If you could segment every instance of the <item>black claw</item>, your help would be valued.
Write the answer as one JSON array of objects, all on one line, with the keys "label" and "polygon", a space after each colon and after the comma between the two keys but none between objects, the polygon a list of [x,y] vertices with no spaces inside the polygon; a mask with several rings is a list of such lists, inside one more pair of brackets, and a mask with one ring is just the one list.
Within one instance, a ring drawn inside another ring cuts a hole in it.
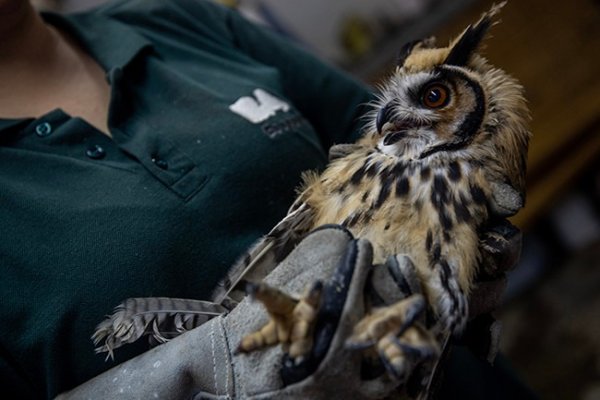
[{"label": "black claw", "polygon": [[393,279],[396,284],[402,293],[407,297],[412,294],[412,292],[408,283],[400,268],[399,264],[395,256],[391,256],[386,260],[385,264]]},{"label": "black claw", "polygon": [[373,346],[377,343],[376,342],[372,340],[360,343],[347,342],[345,344],[345,348],[349,349],[350,350],[363,350]]},{"label": "black claw", "polygon": [[411,358],[419,361],[423,361],[431,359],[435,357],[435,352],[431,348],[427,347],[421,347],[413,346],[403,343],[399,341],[394,341],[403,351],[407,356]]},{"label": "black claw", "polygon": [[410,306],[406,312],[405,319],[402,324],[397,335],[400,335],[406,331],[409,327],[413,325],[416,319],[424,312],[425,308],[425,301],[423,297],[419,296],[413,300],[413,304]]},{"label": "black claw", "polygon": [[383,352],[384,351],[378,351],[379,357],[387,372],[395,379],[400,382],[404,381],[405,375],[405,373],[400,374],[398,370],[390,363]]},{"label": "black claw", "polygon": [[319,280],[316,280],[312,285],[311,289],[310,289],[308,297],[312,297],[311,298],[318,295],[322,292],[323,288],[323,282]]},{"label": "black claw", "polygon": [[285,386],[301,381],[313,373],[325,357],[338,326],[347,298],[350,285],[358,256],[358,248],[356,239],[348,242],[348,246],[333,275],[327,283],[323,286],[320,304],[315,325],[314,343],[310,353],[299,364],[288,356],[284,356],[283,365],[280,371],[281,378]]}]

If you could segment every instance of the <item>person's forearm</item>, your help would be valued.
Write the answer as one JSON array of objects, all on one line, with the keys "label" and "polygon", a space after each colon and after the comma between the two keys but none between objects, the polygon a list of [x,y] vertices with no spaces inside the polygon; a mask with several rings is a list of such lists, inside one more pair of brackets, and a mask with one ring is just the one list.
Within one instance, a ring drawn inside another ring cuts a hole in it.
[{"label": "person's forearm", "polygon": [[56,400],[81,399],[110,399],[114,398],[125,399],[148,399],[177,400],[191,398],[195,393],[205,390],[213,391],[216,387],[223,394],[231,390],[225,382],[231,382],[230,372],[226,358],[229,354],[223,351],[224,341],[220,318],[216,318],[185,334],[117,366],[66,393],[59,395]]}]

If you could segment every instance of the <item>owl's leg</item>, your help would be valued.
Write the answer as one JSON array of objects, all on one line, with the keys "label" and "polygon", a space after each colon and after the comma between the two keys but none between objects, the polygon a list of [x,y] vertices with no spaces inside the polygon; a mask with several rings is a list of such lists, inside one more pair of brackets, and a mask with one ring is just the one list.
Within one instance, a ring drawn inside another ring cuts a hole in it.
[{"label": "owl's leg", "polygon": [[372,291],[377,295],[373,297],[383,302],[383,306],[374,309],[355,326],[352,337],[346,342],[348,347],[358,349],[372,348],[390,375],[399,381],[406,382],[411,376],[417,366],[429,370],[433,367],[429,362],[437,358],[440,352],[440,346],[434,334],[424,326],[427,302],[422,292],[422,283],[418,276],[416,268],[410,257],[401,254],[387,258],[384,265],[375,267],[372,277]]},{"label": "owl's leg", "polygon": [[402,382],[407,381],[415,366],[429,360],[436,358],[439,353],[439,347],[434,335],[430,332],[418,321],[424,312],[426,305],[424,297],[418,293],[388,306],[376,309],[364,318],[355,326],[352,336],[347,340],[346,344],[349,348],[358,349],[365,349],[373,346],[376,350],[380,359],[391,376]]},{"label": "owl's leg", "polygon": [[279,290],[262,283],[256,284],[248,283],[246,289],[251,296],[263,303],[272,319],[260,329],[244,337],[238,348],[238,352],[250,352],[280,343],[284,345],[290,357],[295,359],[300,358],[307,354],[312,349],[312,332],[322,289],[322,282],[316,282],[309,288],[304,296],[297,300]]},{"label": "owl's leg", "polygon": [[454,335],[460,335],[464,329],[468,316],[468,299],[458,280],[458,268],[452,265],[442,258],[433,267],[434,274],[429,282],[424,282],[427,286],[431,303],[435,310],[436,316],[443,330],[449,332]]}]

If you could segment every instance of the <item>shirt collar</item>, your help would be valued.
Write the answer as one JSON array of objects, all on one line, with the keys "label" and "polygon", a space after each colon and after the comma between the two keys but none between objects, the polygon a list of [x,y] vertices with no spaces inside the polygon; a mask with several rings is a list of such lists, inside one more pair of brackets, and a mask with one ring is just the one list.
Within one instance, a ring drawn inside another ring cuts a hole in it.
[{"label": "shirt collar", "polygon": [[152,46],[151,42],[131,27],[98,12],[90,12],[74,14],[60,14],[43,11],[42,16],[46,22],[64,30],[80,43],[87,52],[108,72],[116,68],[123,68],[138,54],[144,49]]}]

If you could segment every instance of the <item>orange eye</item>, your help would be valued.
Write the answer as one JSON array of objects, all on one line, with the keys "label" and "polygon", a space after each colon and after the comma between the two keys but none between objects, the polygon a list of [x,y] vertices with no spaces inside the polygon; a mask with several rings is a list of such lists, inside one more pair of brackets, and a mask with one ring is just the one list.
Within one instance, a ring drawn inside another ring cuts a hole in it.
[{"label": "orange eye", "polygon": [[436,109],[441,108],[447,105],[450,99],[449,89],[445,86],[438,83],[427,86],[423,92],[421,99],[422,104],[426,107],[432,109]]}]

